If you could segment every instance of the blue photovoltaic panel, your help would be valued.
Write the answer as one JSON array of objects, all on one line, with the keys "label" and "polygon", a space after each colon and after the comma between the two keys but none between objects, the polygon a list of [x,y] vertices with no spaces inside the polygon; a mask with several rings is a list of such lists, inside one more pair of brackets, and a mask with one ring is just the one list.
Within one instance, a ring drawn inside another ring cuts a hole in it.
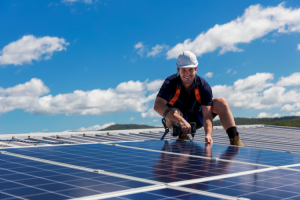
[{"label": "blue photovoltaic panel", "polygon": [[[235,147],[236,146],[232,146],[213,144],[211,147],[204,143],[186,141],[174,140],[168,141],[154,141],[134,142],[130,142],[118,143],[121,145],[155,150],[186,154],[201,156],[209,157],[213,157],[231,160],[241,161],[245,162],[276,166],[288,165],[300,163],[300,154],[289,153],[267,150],[256,149]],[[210,153],[208,155],[207,150],[209,149]]]},{"label": "blue photovoltaic panel", "polygon": [[219,198],[212,197],[208,196],[186,192],[170,189],[160,189],[162,190],[157,190],[149,192],[145,192],[118,197],[106,199],[109,200],[200,200],[198,199],[205,200],[218,200]]},{"label": "blue photovoltaic panel", "polygon": [[100,194],[104,193],[117,191],[146,186],[149,186],[150,184],[119,178],[73,169],[63,167],[25,159],[2,154],[0,154],[0,199],[13,199],[19,197],[32,200],[51,199],[67,199]]},{"label": "blue photovoltaic panel", "polygon": [[274,170],[270,171],[245,175],[241,176],[217,180],[186,185],[181,187],[186,187],[220,194],[237,197],[242,197],[252,199],[257,199],[272,200],[281,199],[300,198],[300,173],[298,172],[286,170]]},{"label": "blue photovoltaic panel", "polygon": [[[90,145],[81,145],[33,148],[12,149],[8,150],[11,152],[40,158],[90,168],[95,169],[99,169],[120,174],[163,182],[173,182],[200,178],[232,173],[240,172],[258,169],[262,169],[264,167],[234,163],[220,161],[216,162],[212,160],[176,155],[134,149],[100,144],[94,144]],[[200,151],[202,149],[195,144],[192,148]],[[202,153],[210,154],[209,149],[204,149]],[[227,151],[225,151],[223,156],[227,156]]]}]

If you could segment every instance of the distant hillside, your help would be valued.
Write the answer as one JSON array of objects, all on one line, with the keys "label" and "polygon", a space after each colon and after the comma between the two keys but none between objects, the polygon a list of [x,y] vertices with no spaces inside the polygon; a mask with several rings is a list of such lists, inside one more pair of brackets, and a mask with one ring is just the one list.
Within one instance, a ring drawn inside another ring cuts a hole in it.
[{"label": "distant hillside", "polygon": [[[286,116],[288,117],[264,118],[235,118],[236,125],[244,125],[261,124],[272,125],[283,126],[300,127],[300,117],[296,116]],[[221,124],[220,120],[216,120],[218,121],[214,121],[214,126],[220,126]]]},{"label": "distant hillside", "polygon": [[101,131],[110,130],[120,130],[135,129],[144,129],[155,128],[159,128],[157,127],[145,125],[133,124],[114,124],[116,125],[112,125],[104,129],[99,130]]}]

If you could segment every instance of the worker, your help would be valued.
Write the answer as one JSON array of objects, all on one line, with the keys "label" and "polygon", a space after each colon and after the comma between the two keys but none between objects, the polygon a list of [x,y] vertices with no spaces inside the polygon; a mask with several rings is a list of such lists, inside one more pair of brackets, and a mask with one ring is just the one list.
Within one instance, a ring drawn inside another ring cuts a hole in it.
[{"label": "worker", "polygon": [[176,63],[177,67],[177,73],[166,78],[157,95],[154,106],[154,110],[165,119],[167,128],[171,128],[171,124],[179,124],[183,133],[179,135],[179,139],[188,140],[190,139],[188,135],[191,131],[191,127],[189,122],[196,122],[197,129],[204,127],[205,133],[205,142],[209,143],[213,143],[212,135],[213,127],[213,118],[219,115],[220,120],[229,137],[230,145],[243,146],[238,133],[232,113],[227,102],[224,98],[218,97],[213,99],[212,91],[210,85],[200,76],[196,75],[198,63],[196,55],[189,51],[184,51],[179,55]]}]

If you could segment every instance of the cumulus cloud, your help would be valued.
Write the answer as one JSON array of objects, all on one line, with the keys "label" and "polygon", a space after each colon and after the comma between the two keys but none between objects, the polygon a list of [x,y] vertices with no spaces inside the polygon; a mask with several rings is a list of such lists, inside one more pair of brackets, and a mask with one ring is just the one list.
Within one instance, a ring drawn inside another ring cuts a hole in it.
[{"label": "cumulus cloud", "polygon": [[119,113],[127,110],[135,112],[146,112],[149,108],[149,102],[155,99],[157,92],[149,91],[147,89],[147,84],[154,85],[153,82],[147,83],[147,81],[142,82],[138,81],[130,81],[119,84],[115,89],[110,88],[106,90],[96,89],[89,91],[85,91],[77,90],[71,93],[63,94],[59,94],[55,96],[48,94],[50,91],[40,79],[33,78],[28,82],[5,89],[0,87],[0,114],[2,114],[17,109],[22,109],[32,114],[49,115],[61,114],[72,115],[99,115],[115,113]]},{"label": "cumulus cloud", "polygon": [[150,91],[157,91],[162,85],[164,81],[165,80],[155,80],[149,83],[147,83],[147,90]]},{"label": "cumulus cloud", "polygon": [[260,115],[257,116],[257,118],[271,118],[280,117],[281,115],[277,113],[272,115],[271,113],[262,112],[258,114]]},{"label": "cumulus cloud", "polygon": [[145,51],[146,51],[146,47],[144,46],[142,42],[140,42],[136,44],[135,43],[134,47],[138,54],[142,57]]},{"label": "cumulus cloud", "polygon": [[145,112],[141,113],[141,117],[144,118],[150,118],[157,117],[161,117],[157,112],[152,109],[154,108],[151,108]]},{"label": "cumulus cloud", "polygon": [[71,4],[76,2],[80,2],[88,4],[92,4],[93,2],[93,0],[62,0],[63,3]]},{"label": "cumulus cloud", "polygon": [[26,63],[32,63],[33,60],[50,59],[54,51],[59,51],[66,50],[66,46],[69,45],[63,38],[53,37],[48,36],[42,37],[36,37],[32,35],[27,35],[16,41],[9,44],[3,48],[0,54],[0,64],[3,65],[13,64],[14,65],[22,65]]},{"label": "cumulus cloud", "polygon": [[277,41],[273,39],[271,40],[267,40],[269,39],[265,38],[261,41],[264,43],[265,42],[270,42],[275,43]]},{"label": "cumulus cloud", "polygon": [[300,50],[300,44],[298,44],[297,49]]},{"label": "cumulus cloud", "polygon": [[281,109],[283,111],[291,111],[300,110],[300,102],[298,103],[292,104],[294,105],[288,104],[284,105]]},{"label": "cumulus cloud", "polygon": [[115,124],[114,122],[109,122],[111,123],[107,123],[101,126],[102,125],[95,125],[87,128],[83,127],[80,128],[75,131],[77,131],[81,132],[88,131],[96,131],[107,128],[108,127]]},{"label": "cumulus cloud", "polygon": [[134,117],[132,117],[128,120],[131,121],[132,121],[136,118]]},{"label": "cumulus cloud", "polygon": [[217,85],[212,87],[214,97],[222,97],[226,99],[232,109],[246,109],[250,108],[259,109],[269,109],[277,107],[281,107],[283,104],[290,103],[296,103],[300,101],[300,91],[295,88],[288,90],[285,87],[269,82],[273,80],[273,74],[269,73],[258,73],[244,79],[240,79],[234,82],[233,86],[221,85]]},{"label": "cumulus cloud", "polygon": [[213,76],[213,72],[209,72],[204,75],[204,76],[210,78]]},{"label": "cumulus cloud", "polygon": [[300,116],[300,111],[298,112],[291,112],[290,115],[295,116]]},{"label": "cumulus cloud", "polygon": [[160,53],[165,49],[167,49],[170,47],[164,44],[162,45],[158,45],[158,44],[154,47],[152,47],[151,51],[147,53],[147,57],[153,56],[153,57]]},{"label": "cumulus cloud", "polygon": [[135,81],[129,80],[131,81],[121,83],[117,86],[116,91],[119,92],[139,92],[143,91],[145,87],[144,83],[143,83],[139,81],[133,82]]},{"label": "cumulus cloud", "polygon": [[219,25],[218,23],[207,31],[200,34],[192,41],[190,38],[181,43],[176,44],[174,47],[167,52],[167,59],[177,58],[179,54],[185,50],[189,50],[193,52],[198,56],[200,56],[205,53],[212,52],[221,47],[219,53],[223,54],[229,51],[238,52],[244,51],[236,46],[241,43],[249,43],[254,40],[262,37],[273,31],[277,31],[281,33],[300,32],[300,8],[285,8],[284,2],[274,7],[264,7],[260,5],[253,5],[247,8],[242,16],[235,19],[225,24]]},{"label": "cumulus cloud", "polygon": [[164,52],[169,49],[169,46],[164,44],[160,45],[160,44],[155,45],[157,46],[152,47],[150,51],[149,52],[149,48],[146,46],[144,46],[142,42],[138,42],[138,43],[134,45],[134,48],[138,55],[139,54],[142,58],[146,53],[147,57],[153,57],[157,56],[163,52]]},{"label": "cumulus cloud", "polygon": [[278,83],[276,84],[279,86],[295,86],[300,85],[300,74],[299,72],[295,72],[297,73],[294,73],[291,75],[287,77],[281,77]]}]

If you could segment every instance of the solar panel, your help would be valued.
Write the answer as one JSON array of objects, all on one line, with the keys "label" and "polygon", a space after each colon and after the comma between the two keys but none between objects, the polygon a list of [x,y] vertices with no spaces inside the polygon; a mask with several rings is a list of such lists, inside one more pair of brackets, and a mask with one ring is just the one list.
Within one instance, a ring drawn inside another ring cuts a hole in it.
[{"label": "solar panel", "polygon": [[243,197],[253,199],[282,199],[296,197],[300,198],[300,193],[299,189],[300,183],[300,172],[297,172],[285,170],[274,170],[265,172],[243,175],[238,177],[221,179],[207,182],[196,183],[183,186],[184,187],[192,188],[212,192],[227,195],[239,197]]},{"label": "solar panel", "polygon": [[145,186],[149,186],[151,184],[126,179],[113,177],[105,175],[86,172],[79,170],[58,166],[16,157],[1,154],[0,159],[0,198],[8,198],[19,197],[27,199],[68,199],[99,194],[103,193],[112,192]]},{"label": "solar panel", "polygon": [[[38,153],[36,153],[36,149],[31,148],[11,149],[10,152],[49,160],[59,162],[85,167],[104,170],[110,172],[146,179],[163,182],[171,182],[180,181],[224,174],[235,172],[235,173],[266,168],[259,166],[248,165],[237,163],[230,163],[221,161],[217,162],[213,162],[210,160],[185,156],[165,154],[160,152],[145,151],[136,149],[110,146],[101,144],[94,144],[92,145],[82,145],[78,148],[77,146],[45,147]],[[194,145],[195,151],[200,150],[198,145]]]},{"label": "solar panel", "polygon": [[[211,147],[207,147],[207,144],[198,142],[194,142],[186,141],[174,140],[176,141],[153,141],[135,142],[117,143],[122,146],[134,147],[159,151],[163,151],[190,155],[202,157],[212,157],[227,160],[232,160],[250,163],[255,163],[263,165],[279,166],[284,165],[288,165],[300,163],[300,154],[292,154],[288,152],[282,152],[266,150],[259,149],[245,148],[217,144],[213,144]],[[209,148],[210,153],[206,152]]]},{"label": "solar panel", "polygon": [[5,149],[0,156],[0,198],[15,199],[15,198],[28,199],[116,199],[120,200],[147,199],[231,199],[244,198],[255,199],[298,198],[300,194],[297,189],[300,184],[300,155],[298,154],[213,144],[209,145],[199,142],[179,141],[160,141],[126,142],[114,144],[88,144],[61,146],[49,146]]}]

